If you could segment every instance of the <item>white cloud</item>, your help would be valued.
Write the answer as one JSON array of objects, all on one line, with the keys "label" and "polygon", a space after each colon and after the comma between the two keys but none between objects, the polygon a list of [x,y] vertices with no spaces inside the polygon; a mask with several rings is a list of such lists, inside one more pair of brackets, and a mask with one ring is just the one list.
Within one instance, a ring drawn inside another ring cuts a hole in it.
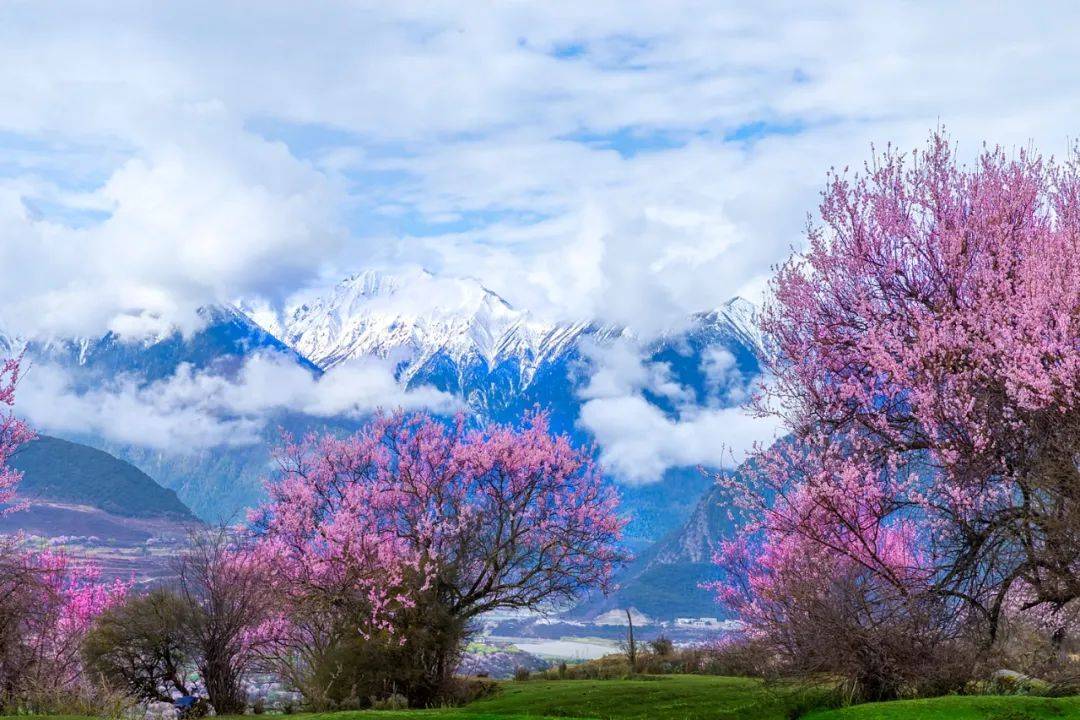
[{"label": "white cloud", "polygon": [[702,353],[702,370],[704,374],[710,397],[727,406],[739,405],[749,400],[749,389],[747,385],[748,378],[744,377],[738,367],[735,356],[728,350],[722,347],[716,346],[705,348]]},{"label": "white cloud", "polygon": [[112,441],[178,453],[218,446],[255,444],[262,441],[261,433],[280,411],[294,411],[317,417],[361,417],[377,409],[423,409],[445,413],[458,409],[458,400],[430,387],[405,390],[394,380],[391,364],[371,358],[343,364],[318,377],[286,358],[270,355],[257,355],[248,359],[234,379],[197,371],[184,364],[171,377],[144,385],[132,377],[120,377],[87,390],[77,389],[70,373],[53,365],[35,364],[22,378],[19,390],[19,412],[44,432],[96,435]]},{"label": "white cloud", "polygon": [[[147,147],[117,166],[103,184],[87,191],[67,191],[45,185],[30,187],[19,181],[0,180],[0,322],[5,331],[16,334],[101,335],[107,328],[126,335],[156,334],[174,325],[189,331],[198,325],[197,307],[246,293],[279,300],[293,288],[315,278],[325,259],[340,246],[343,231],[338,218],[342,196],[334,182],[278,145],[225,125],[229,119],[204,113],[176,121],[187,124],[182,136]],[[48,202],[100,208],[104,216],[86,227],[72,226],[52,216],[41,216],[28,210],[38,195],[50,196]]]},{"label": "white cloud", "polygon": [[742,462],[757,442],[767,444],[776,438],[778,425],[773,419],[753,417],[740,407],[714,409],[704,408],[688,409],[676,419],[670,418],[639,394],[589,400],[582,408],[581,421],[594,435],[601,449],[601,461],[619,480],[633,484],[659,481],[666,470],[685,466],[732,467]]},{"label": "white cloud", "polygon": [[985,140],[1062,152],[1076,131],[1073,110],[1080,98],[1074,3],[920,5],[909,3],[657,3],[612,1],[574,4],[503,4],[481,10],[471,3],[260,3],[256,11],[241,3],[6,3],[0,11],[0,319],[6,325],[90,334],[113,325],[135,334],[169,322],[192,323],[194,305],[243,294],[279,303],[285,295],[372,263],[414,262],[477,276],[516,304],[557,315],[595,316],[658,331],[685,314],[760,289],[768,268],[795,246],[828,166],[859,165],[872,141],[910,147],[939,122],[947,123],[969,156]]},{"label": "white cloud", "polygon": [[[107,328],[129,338],[195,327],[197,306],[244,297],[273,310],[304,291],[365,267],[421,264],[439,271],[476,276],[512,302],[542,314],[625,322],[647,337],[738,294],[760,295],[770,268],[798,244],[828,167],[860,166],[873,142],[912,148],[938,123],[945,123],[968,158],[986,141],[1062,153],[1076,134],[1075,108],[1080,100],[1074,3],[791,3],[615,2],[477,5],[457,2],[410,3],[239,3],[198,1],[187,3],[5,3],[0,13],[0,327],[12,334],[98,335]],[[145,388],[123,378],[81,395],[54,369],[35,367],[19,399],[38,425],[164,447],[251,441],[271,413],[287,407],[322,416],[385,405],[446,406],[448,398],[420,390],[402,394],[385,366],[347,365],[316,381],[298,369],[257,361],[232,382],[187,371]],[[723,352],[704,358],[713,398],[699,407],[664,365],[644,363],[635,347],[617,347],[607,354],[585,392],[581,422],[596,434],[607,463],[630,480],[647,481],[673,465],[720,463],[774,432],[770,424],[724,406],[741,400],[746,387]],[[675,407],[668,415],[645,399],[646,389]]]},{"label": "white cloud", "polygon": [[[757,442],[767,444],[776,438],[781,426],[776,419],[755,417],[739,404],[745,399],[745,381],[739,373],[731,353],[721,348],[709,349],[704,359],[704,368],[711,392],[709,401],[699,405],[692,390],[678,383],[667,364],[648,361],[642,349],[627,340],[605,347],[588,347],[586,355],[592,366],[590,381],[579,393],[583,399],[579,423],[593,435],[601,450],[601,461],[620,481],[635,484],[659,481],[667,469],[690,466],[731,467],[742,462]],[[675,411],[668,413],[646,398],[646,392],[669,401]]]}]

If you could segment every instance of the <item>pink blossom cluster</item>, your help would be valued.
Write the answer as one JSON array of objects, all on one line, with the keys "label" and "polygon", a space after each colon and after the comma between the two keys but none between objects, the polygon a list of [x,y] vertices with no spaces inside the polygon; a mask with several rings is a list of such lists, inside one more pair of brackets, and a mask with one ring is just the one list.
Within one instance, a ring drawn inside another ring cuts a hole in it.
[{"label": "pink blossom cluster", "polygon": [[10,505],[15,498],[16,487],[21,478],[21,473],[8,466],[8,461],[18,447],[34,438],[34,433],[25,423],[16,418],[10,409],[14,404],[16,386],[19,380],[20,358],[0,360],[0,406],[10,408],[0,414],[0,515],[8,514],[20,508]]},{"label": "pink blossom cluster", "polygon": [[435,597],[451,614],[467,617],[501,607],[532,607],[569,598],[585,589],[608,586],[614,566],[623,559],[618,544],[623,523],[616,514],[617,498],[587,453],[574,448],[567,438],[550,434],[546,414],[529,415],[521,430],[499,425],[470,430],[463,416],[447,424],[428,416],[398,413],[376,416],[364,430],[350,437],[309,437],[300,442],[287,442],[276,455],[281,473],[267,485],[270,501],[250,516],[259,536],[257,547],[287,591],[298,601],[305,597],[347,597],[366,611],[355,620],[359,632],[394,631],[395,612],[414,606],[422,596]]},{"label": "pink blossom cluster", "polygon": [[93,622],[102,612],[123,600],[131,589],[132,583],[118,580],[102,582],[99,568],[92,563],[78,562],[63,552],[47,551],[24,551],[20,559],[23,567],[34,579],[35,607],[26,619],[23,631],[23,642],[34,659],[31,671],[36,675],[39,686],[72,687],[82,679],[81,643]]}]

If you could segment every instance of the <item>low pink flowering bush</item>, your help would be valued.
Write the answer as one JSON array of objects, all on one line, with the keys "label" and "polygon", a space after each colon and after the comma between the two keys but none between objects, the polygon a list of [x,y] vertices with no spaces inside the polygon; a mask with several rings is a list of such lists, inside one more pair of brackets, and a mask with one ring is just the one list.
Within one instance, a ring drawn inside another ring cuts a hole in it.
[{"label": "low pink flowering bush", "polygon": [[96,565],[77,562],[65,554],[51,551],[24,551],[8,546],[4,570],[0,575],[0,591],[4,591],[0,652],[0,709],[12,706],[38,711],[63,711],[66,699],[93,694],[93,680],[84,671],[81,652],[83,639],[98,615],[121,600],[130,589],[130,584],[120,581],[102,582]]}]

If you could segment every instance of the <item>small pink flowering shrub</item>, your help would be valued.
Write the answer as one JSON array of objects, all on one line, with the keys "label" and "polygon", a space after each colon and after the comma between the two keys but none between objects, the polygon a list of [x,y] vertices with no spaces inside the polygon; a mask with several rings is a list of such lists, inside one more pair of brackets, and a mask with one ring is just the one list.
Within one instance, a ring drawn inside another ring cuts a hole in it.
[{"label": "small pink flowering shrub", "polygon": [[129,584],[121,582],[102,583],[96,566],[77,562],[62,553],[20,551],[8,545],[3,570],[0,574],[0,589],[3,593],[0,634],[0,709],[12,707],[41,712],[58,712],[72,699],[84,699],[95,692],[83,664],[81,652],[83,640],[95,618],[101,613],[121,600],[129,590]]}]

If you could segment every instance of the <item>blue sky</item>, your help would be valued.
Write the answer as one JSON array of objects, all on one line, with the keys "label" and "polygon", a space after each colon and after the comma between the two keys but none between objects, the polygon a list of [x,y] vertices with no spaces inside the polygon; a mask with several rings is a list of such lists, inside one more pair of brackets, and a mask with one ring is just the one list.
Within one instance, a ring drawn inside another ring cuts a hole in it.
[{"label": "blue sky", "polygon": [[913,3],[625,2],[567,3],[258,3],[65,3],[12,2],[0,6],[0,274],[0,322],[11,331],[92,334],[110,328],[136,333],[193,322],[195,306],[242,297],[279,308],[360,268],[422,266],[444,274],[474,275],[517,305],[545,316],[634,321],[645,332],[660,331],[689,312],[716,306],[735,294],[759,297],[771,266],[796,247],[829,167],[860,166],[873,143],[915,147],[942,122],[964,152],[974,153],[983,141],[1017,147],[1032,142],[1060,156],[1076,133],[1076,10],[1071,4],[951,3],[946,9]]},{"label": "blue sky", "polygon": [[[429,270],[443,276],[472,276],[537,318],[599,320],[632,325],[643,340],[737,295],[761,299],[771,268],[800,246],[829,168],[862,167],[873,145],[915,148],[943,123],[966,158],[987,142],[1065,155],[1078,135],[1080,45],[1074,37],[1080,14],[1074,3],[736,2],[601,0],[590,2],[209,2],[159,3],[14,0],[0,4],[0,334],[97,337],[108,329],[130,339],[198,326],[198,306],[241,299],[267,312],[277,312],[362,269]],[[68,422],[126,443],[156,433],[165,445],[191,428],[208,431],[186,445],[212,444],[234,434],[214,414],[223,397],[249,404],[256,398],[322,407],[329,400],[386,405],[446,400],[402,395],[389,368],[357,366],[318,382],[293,368],[255,362],[240,383],[179,373],[159,388],[119,383],[79,397],[57,369],[38,366],[20,389],[20,403],[42,427]],[[640,348],[616,349],[597,360],[599,370],[622,383],[612,397],[589,397],[584,420],[609,457],[623,447],[627,463],[660,467],[711,461],[718,444],[763,439],[760,426],[728,410],[688,406],[676,421],[658,414],[633,378],[664,378],[663,368],[645,367]]]}]

